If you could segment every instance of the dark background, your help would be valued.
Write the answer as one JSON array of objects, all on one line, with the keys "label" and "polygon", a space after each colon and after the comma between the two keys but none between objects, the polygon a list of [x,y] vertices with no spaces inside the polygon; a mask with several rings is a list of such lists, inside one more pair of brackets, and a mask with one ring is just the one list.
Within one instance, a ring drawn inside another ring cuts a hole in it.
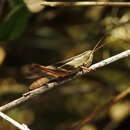
[{"label": "dark background", "polygon": [[[41,6],[37,7],[36,3],[40,4],[38,0],[35,1],[34,6],[36,9],[34,14],[34,7],[32,10],[28,9],[29,3],[24,4],[23,0],[1,0],[0,3],[0,74],[0,104],[1,106],[20,97],[24,93],[28,91],[28,87],[32,81],[25,79],[23,70],[28,65],[34,63],[45,65],[56,63],[56,62],[73,56],[81,53],[87,50],[93,49],[96,44],[104,35],[108,34],[103,42],[108,44],[95,53],[93,63],[95,63],[124,51],[130,48],[130,7],[99,7],[95,6],[91,7],[53,7],[55,8],[48,7],[42,8]],[[67,130],[72,129],[75,124],[81,119],[88,116],[89,114],[93,112],[119,93],[126,89],[130,86],[130,59],[127,57],[89,73],[79,78],[73,80],[67,83],[34,98],[8,111],[7,114],[18,122],[27,124],[31,130]],[[130,113],[130,96],[124,97],[124,99],[113,105],[90,123],[84,126],[81,130],[122,130],[129,129]],[[15,128],[4,120],[0,119],[0,130],[15,130]]]}]

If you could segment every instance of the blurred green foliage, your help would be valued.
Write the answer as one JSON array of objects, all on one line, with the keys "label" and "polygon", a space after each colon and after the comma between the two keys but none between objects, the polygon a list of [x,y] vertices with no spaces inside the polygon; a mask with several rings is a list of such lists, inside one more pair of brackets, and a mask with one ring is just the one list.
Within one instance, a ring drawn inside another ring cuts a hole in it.
[{"label": "blurred green foliage", "polygon": [[[30,85],[31,81],[26,80],[23,73],[24,66],[34,63],[45,65],[52,64],[60,60],[66,59],[87,50],[92,49],[99,40],[104,34],[108,34],[103,42],[109,43],[103,48],[96,52],[93,63],[95,63],[119,53],[128,49],[130,49],[130,7],[56,7],[58,8],[45,7],[42,11],[35,13],[31,12],[26,3],[24,4],[25,1],[7,0],[9,1],[0,0],[5,4],[0,4],[1,11],[0,18],[0,92],[0,100],[1,106],[21,96],[23,93],[28,91],[28,86]],[[8,115],[19,122],[27,124],[32,130],[67,130],[72,129],[72,127],[75,123],[107,102],[118,93],[122,91],[130,86],[130,58],[125,58],[88,74],[41,95],[8,111]],[[117,104],[108,111],[99,116],[90,124],[83,127],[82,130],[88,130],[109,129],[112,125],[117,127],[113,129],[121,130],[123,121],[127,122],[130,120],[129,115],[130,111],[129,110],[130,107],[129,96],[124,99],[124,100]],[[15,130],[15,128],[10,124],[3,120],[0,120],[0,130]],[[118,120],[114,115],[115,109],[120,111],[120,105],[122,109],[121,115],[124,111],[124,116]]]},{"label": "blurred green foliage", "polygon": [[30,14],[23,4],[18,4],[20,5],[17,5],[14,7],[13,8],[6,17],[3,24],[1,25],[0,36],[0,40],[3,41],[13,40],[18,38],[23,32],[26,24],[28,20],[29,14]]}]

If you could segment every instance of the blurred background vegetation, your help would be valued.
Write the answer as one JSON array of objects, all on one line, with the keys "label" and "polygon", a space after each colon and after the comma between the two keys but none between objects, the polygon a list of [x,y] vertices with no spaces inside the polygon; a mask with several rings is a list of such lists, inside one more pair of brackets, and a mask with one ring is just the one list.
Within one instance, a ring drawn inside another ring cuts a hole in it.
[{"label": "blurred background vegetation", "polygon": [[[130,7],[57,7],[53,8],[49,7],[44,7],[40,5],[41,0],[0,0],[0,104],[1,106],[19,97],[24,93],[28,91],[28,86],[32,83],[23,76],[23,69],[26,65],[34,63],[45,65],[52,64],[60,60],[66,59],[82,52],[93,48],[98,41],[104,34],[108,34],[103,42],[109,43],[103,48],[96,52],[93,63],[95,63],[124,51],[130,48]],[[33,130],[67,130],[72,129],[72,126],[78,121],[94,111],[120,92],[130,87],[130,58],[126,58],[92,72],[86,75],[76,79],[57,88],[38,96],[31,100],[18,106],[7,112],[8,115],[21,123],[25,123]],[[130,120],[130,95],[121,101],[115,104],[105,113],[103,113],[90,123],[81,128],[83,130],[124,130],[130,128],[129,122]],[[0,118],[0,130],[15,130],[16,128]],[[118,0],[124,2],[126,0]]]}]

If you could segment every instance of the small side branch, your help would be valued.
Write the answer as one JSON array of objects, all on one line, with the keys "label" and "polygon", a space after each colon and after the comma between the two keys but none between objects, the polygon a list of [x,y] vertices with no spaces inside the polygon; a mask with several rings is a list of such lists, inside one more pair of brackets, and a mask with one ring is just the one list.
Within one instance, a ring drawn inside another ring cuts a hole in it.
[{"label": "small side branch", "polygon": [[28,125],[18,123],[18,122],[14,120],[8,116],[1,112],[0,113],[0,117],[4,119],[10,123],[14,126],[21,130],[31,130],[26,126]]},{"label": "small side branch", "polygon": [[129,94],[130,94],[130,88],[129,88],[125,90],[112,99],[107,103],[100,108],[96,110],[96,111],[91,114],[86,118],[80,121],[80,123],[76,126],[74,130],[78,130],[83,126],[91,121],[95,118],[97,117],[95,116],[99,116],[98,115],[106,110],[112,105],[123,98]]},{"label": "small side branch", "polygon": [[[23,94],[23,96],[5,105],[0,107],[0,111],[5,111],[11,109],[11,108],[16,106],[36,96],[49,90],[60,85],[73,79],[77,77],[85,74],[89,72],[86,70],[85,69],[83,74],[83,71],[80,71],[74,75],[67,77],[65,79],[55,82],[57,81],[50,83],[48,83],[48,84],[41,87],[32,91],[26,92],[28,93]],[[111,57],[98,63],[91,65],[89,68],[93,70],[104,66],[109,64],[118,60],[129,56],[130,54],[130,50],[126,50],[128,51],[125,51],[121,53]]]},{"label": "small side branch", "polygon": [[50,2],[45,1],[41,2],[41,5],[45,6],[49,6],[54,7],[59,6],[63,7],[61,6],[130,6],[130,2]]}]

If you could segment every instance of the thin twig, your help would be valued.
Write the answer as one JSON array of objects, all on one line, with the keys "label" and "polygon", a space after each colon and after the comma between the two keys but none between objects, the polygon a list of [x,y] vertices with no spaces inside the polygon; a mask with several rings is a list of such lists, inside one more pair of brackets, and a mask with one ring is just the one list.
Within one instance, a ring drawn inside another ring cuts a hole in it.
[{"label": "thin twig", "polygon": [[[47,85],[43,85],[43,86],[39,88],[28,92],[24,94],[23,95],[23,96],[5,105],[0,107],[0,111],[5,111],[11,109],[11,108],[16,106],[36,96],[37,95],[38,95],[47,91],[62,84],[71,80],[77,77],[85,74],[89,72],[85,70],[83,70],[78,72],[77,73],[62,80],[51,82],[53,83],[48,83]],[[98,63],[91,65],[89,68],[93,70],[94,69],[96,69],[102,67],[118,60],[129,56],[130,54],[130,50],[126,50],[128,51],[125,51],[121,53],[111,57]]]},{"label": "thin twig", "polygon": [[44,1],[40,3],[42,4],[40,5],[47,6],[55,7],[58,6],[130,6],[130,2],[50,2]]},{"label": "thin twig", "polygon": [[0,117],[1,117],[10,123],[14,126],[21,130],[31,130],[26,126],[28,125],[18,123],[18,122],[14,120],[8,116],[1,112],[0,113]]},{"label": "thin twig", "polygon": [[76,126],[74,130],[78,130],[84,125],[88,123],[93,120],[96,116],[103,112],[113,104],[120,100],[129,94],[130,94],[130,88],[129,88],[125,90],[112,99],[107,103],[102,106],[102,107],[98,109],[94,112],[91,114],[86,118],[80,121],[80,123]]}]

